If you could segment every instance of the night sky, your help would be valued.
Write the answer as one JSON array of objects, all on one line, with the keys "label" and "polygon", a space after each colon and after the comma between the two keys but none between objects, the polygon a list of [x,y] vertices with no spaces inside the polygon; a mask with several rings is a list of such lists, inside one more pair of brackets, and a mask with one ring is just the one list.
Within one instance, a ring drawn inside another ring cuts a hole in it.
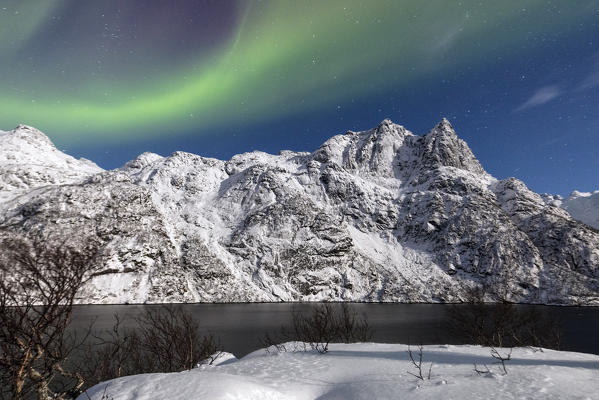
[{"label": "night sky", "polygon": [[22,122],[46,132],[62,151],[92,159],[104,168],[114,168],[148,150],[167,156],[176,149],[226,160],[235,153],[258,150],[275,153],[282,149],[312,151],[333,134],[372,128],[387,117],[418,134],[426,133],[444,116],[450,120],[461,138],[465,139],[488,172],[500,179],[515,175],[535,191],[566,195],[574,189],[588,191],[599,189],[599,0],[506,0],[276,1],[44,0],[38,1],[0,0],[0,129],[8,130]]}]

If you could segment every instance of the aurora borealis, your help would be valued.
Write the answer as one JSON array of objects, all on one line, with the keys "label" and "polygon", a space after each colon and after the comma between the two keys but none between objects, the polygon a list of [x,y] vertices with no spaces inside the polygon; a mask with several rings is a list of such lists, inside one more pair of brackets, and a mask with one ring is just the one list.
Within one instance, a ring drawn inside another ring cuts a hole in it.
[{"label": "aurora borealis", "polygon": [[144,151],[167,152],[182,150],[223,159],[242,151],[314,150],[325,138],[349,129],[368,129],[387,117],[421,134],[446,115],[489,172],[500,178],[516,175],[534,190],[565,194],[572,190],[599,190],[599,8],[597,0],[545,1],[448,1],[444,0],[344,1],[202,1],[110,0],[86,2],[76,0],[0,1],[0,129],[10,129],[22,122],[42,129],[62,148],[75,155],[90,158],[106,168],[113,168]]}]

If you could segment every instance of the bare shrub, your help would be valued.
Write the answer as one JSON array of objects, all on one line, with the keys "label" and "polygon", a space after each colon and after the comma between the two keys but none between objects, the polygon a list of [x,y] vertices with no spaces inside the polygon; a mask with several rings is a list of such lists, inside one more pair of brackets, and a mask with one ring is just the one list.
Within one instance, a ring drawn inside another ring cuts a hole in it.
[{"label": "bare shrub", "polygon": [[80,374],[65,369],[66,360],[82,341],[70,336],[65,332],[71,316],[73,302],[77,293],[91,273],[98,253],[97,243],[90,242],[83,248],[75,248],[63,242],[57,245],[49,245],[39,240],[29,240],[12,233],[1,231],[0,236],[0,392],[1,398],[20,399],[30,398],[47,399],[60,399],[69,398],[78,393],[84,382]]},{"label": "bare shrub", "polygon": [[365,342],[371,340],[372,336],[372,332],[367,320],[364,315],[359,316],[353,307],[346,303],[341,303],[341,311],[336,316],[336,320],[339,337],[339,340],[344,343]]},{"label": "bare shrub", "polygon": [[285,341],[282,335],[281,336],[277,336],[270,333],[266,333],[259,341],[261,346],[265,348],[267,353],[270,353],[270,349],[274,347],[277,353],[287,352],[287,347],[285,343],[281,343]]},{"label": "bare shrub", "polygon": [[505,362],[511,360],[512,349],[510,349],[509,353],[505,354],[505,355],[500,353],[497,349],[493,348],[491,350],[491,356],[495,359],[496,359],[498,364],[501,364],[502,369],[505,376],[508,372],[506,368]]},{"label": "bare shrub", "polygon": [[88,344],[87,350],[76,367],[85,378],[86,387],[107,380],[128,375],[157,372],[175,372],[195,368],[200,362],[208,359],[210,364],[214,359],[213,355],[221,351],[219,342],[210,334],[202,334],[198,322],[180,305],[163,305],[147,308],[141,316],[135,318],[135,328],[123,329],[119,318],[115,315],[115,323],[112,329],[100,336],[94,336],[95,340]]},{"label": "bare shrub", "polygon": [[294,308],[292,312],[292,321],[290,326],[282,326],[279,336],[265,335],[261,343],[266,347],[276,346],[279,351],[287,349],[277,343],[297,340],[306,344],[312,349],[322,353],[328,352],[329,344],[333,342],[347,343],[369,341],[372,335],[368,322],[364,316],[359,317],[355,309],[345,302],[340,305],[327,303],[316,305],[307,315]]},{"label": "bare shrub", "polygon": [[[417,355],[417,361],[412,350],[410,346],[408,346],[408,353],[413,366],[417,369],[418,373],[416,374],[408,371],[408,375],[409,374],[421,380],[425,380],[422,369],[423,353],[423,346],[419,344]],[[432,367],[433,363],[431,362],[429,366],[427,375],[426,379],[430,380],[431,378]]]},{"label": "bare shrub", "polygon": [[78,336],[67,331],[75,298],[79,290],[95,272],[99,250],[98,243],[88,241],[86,246],[77,248],[64,242],[54,245],[49,245],[39,240],[30,240],[5,231],[0,232],[0,398],[13,399],[69,399],[83,393],[84,389],[102,381],[126,375],[153,372],[170,372],[190,369],[219,351],[220,345],[212,335],[201,335],[197,322],[179,306],[148,307],[135,321],[137,326],[133,329],[122,329],[120,319],[115,316],[115,326],[103,335],[91,336],[92,326]]},{"label": "bare shrub", "polygon": [[140,370],[144,365],[138,346],[139,340],[133,329],[122,329],[120,318],[115,314],[115,322],[112,329],[103,333],[103,335],[95,335],[85,344],[84,351],[79,352],[77,359],[73,366],[84,378],[86,387],[92,386],[103,381],[133,374]]},{"label": "bare shrub", "polygon": [[475,294],[470,299],[470,304],[456,305],[451,306],[449,313],[449,329],[458,335],[464,337],[470,343],[490,347],[520,347],[529,346],[559,349],[561,340],[561,325],[560,321],[547,315],[543,315],[531,309],[522,308],[512,303],[506,302],[494,304],[486,304]]},{"label": "bare shrub", "polygon": [[172,372],[192,369],[200,362],[220,350],[220,345],[211,334],[202,335],[199,328],[199,324],[195,321],[190,313],[184,311],[183,307],[179,305],[163,305],[156,308],[147,308],[143,315],[136,318],[138,339],[141,352],[149,356],[148,365],[149,372]]},{"label": "bare shrub", "polygon": [[483,375],[490,374],[491,372],[486,364],[483,364],[483,365],[485,369],[479,369],[478,365],[476,364],[474,364],[474,371],[479,375]]},{"label": "bare shrub", "polygon": [[299,341],[307,343],[315,350],[321,353],[328,352],[329,343],[338,337],[338,327],[335,323],[335,315],[331,304],[326,304],[317,306],[313,309],[311,314],[307,316],[296,310],[293,311],[292,326],[293,332]]}]

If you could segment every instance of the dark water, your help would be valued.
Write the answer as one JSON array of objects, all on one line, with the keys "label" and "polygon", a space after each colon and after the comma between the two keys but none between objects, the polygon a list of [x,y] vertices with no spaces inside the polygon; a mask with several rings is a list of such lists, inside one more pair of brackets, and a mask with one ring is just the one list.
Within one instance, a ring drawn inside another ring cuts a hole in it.
[{"label": "dark water", "polygon": [[[291,319],[291,311],[295,308],[306,313],[315,305],[307,303],[263,303],[259,304],[190,304],[181,306],[198,320],[203,330],[210,332],[219,338],[225,350],[241,357],[261,347],[260,340],[266,332],[277,332],[281,325],[289,323]],[[449,312],[451,306],[438,304],[380,304],[358,303],[353,305],[358,313],[365,315],[373,332],[372,341],[388,343],[435,344],[464,344],[465,340],[448,330]],[[535,312],[561,321],[563,330],[561,349],[566,350],[599,354],[599,307],[563,307],[519,305],[519,309]],[[91,306],[76,306],[73,313],[72,326],[76,329],[85,329],[95,318],[94,331],[98,333],[111,328],[114,323],[114,314],[118,314],[123,326],[134,326],[133,317],[140,314],[148,307],[161,307],[153,305],[95,305]],[[467,304],[458,307],[469,307]]]}]

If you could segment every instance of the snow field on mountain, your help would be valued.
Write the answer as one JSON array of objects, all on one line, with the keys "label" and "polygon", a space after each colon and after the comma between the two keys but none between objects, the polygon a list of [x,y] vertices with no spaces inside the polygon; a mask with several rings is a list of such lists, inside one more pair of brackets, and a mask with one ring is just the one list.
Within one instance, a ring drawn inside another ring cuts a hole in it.
[{"label": "snow field on mountain", "polygon": [[599,229],[599,189],[591,193],[574,191],[569,197],[565,199],[561,205],[567,211],[576,219],[585,223],[590,226],[594,227],[595,229]]},{"label": "snow field on mountain", "polygon": [[[599,392],[599,356],[595,355],[530,348],[514,348],[511,353],[511,360],[505,361],[507,375],[491,355],[491,349],[477,346],[423,345],[422,358],[423,381],[410,374],[418,375],[418,371],[411,362],[406,345],[365,343],[353,344],[331,344],[329,354],[320,354],[314,351],[293,351],[303,347],[297,343],[286,343],[286,352],[279,352],[274,348],[258,350],[238,360],[228,355],[217,361],[217,365],[202,365],[192,370],[178,373],[134,375],[102,383],[88,390],[87,395],[94,400],[99,400],[105,395],[115,400],[148,400],[152,399],[191,400],[269,399],[286,400],[430,399],[569,399],[592,400]],[[503,357],[510,353],[510,349],[497,349]],[[418,347],[411,346],[414,357],[418,361]],[[478,370],[489,370],[489,373],[476,373],[475,364]],[[432,362],[431,375],[428,380],[428,369]],[[85,393],[77,400],[87,400]]]}]

